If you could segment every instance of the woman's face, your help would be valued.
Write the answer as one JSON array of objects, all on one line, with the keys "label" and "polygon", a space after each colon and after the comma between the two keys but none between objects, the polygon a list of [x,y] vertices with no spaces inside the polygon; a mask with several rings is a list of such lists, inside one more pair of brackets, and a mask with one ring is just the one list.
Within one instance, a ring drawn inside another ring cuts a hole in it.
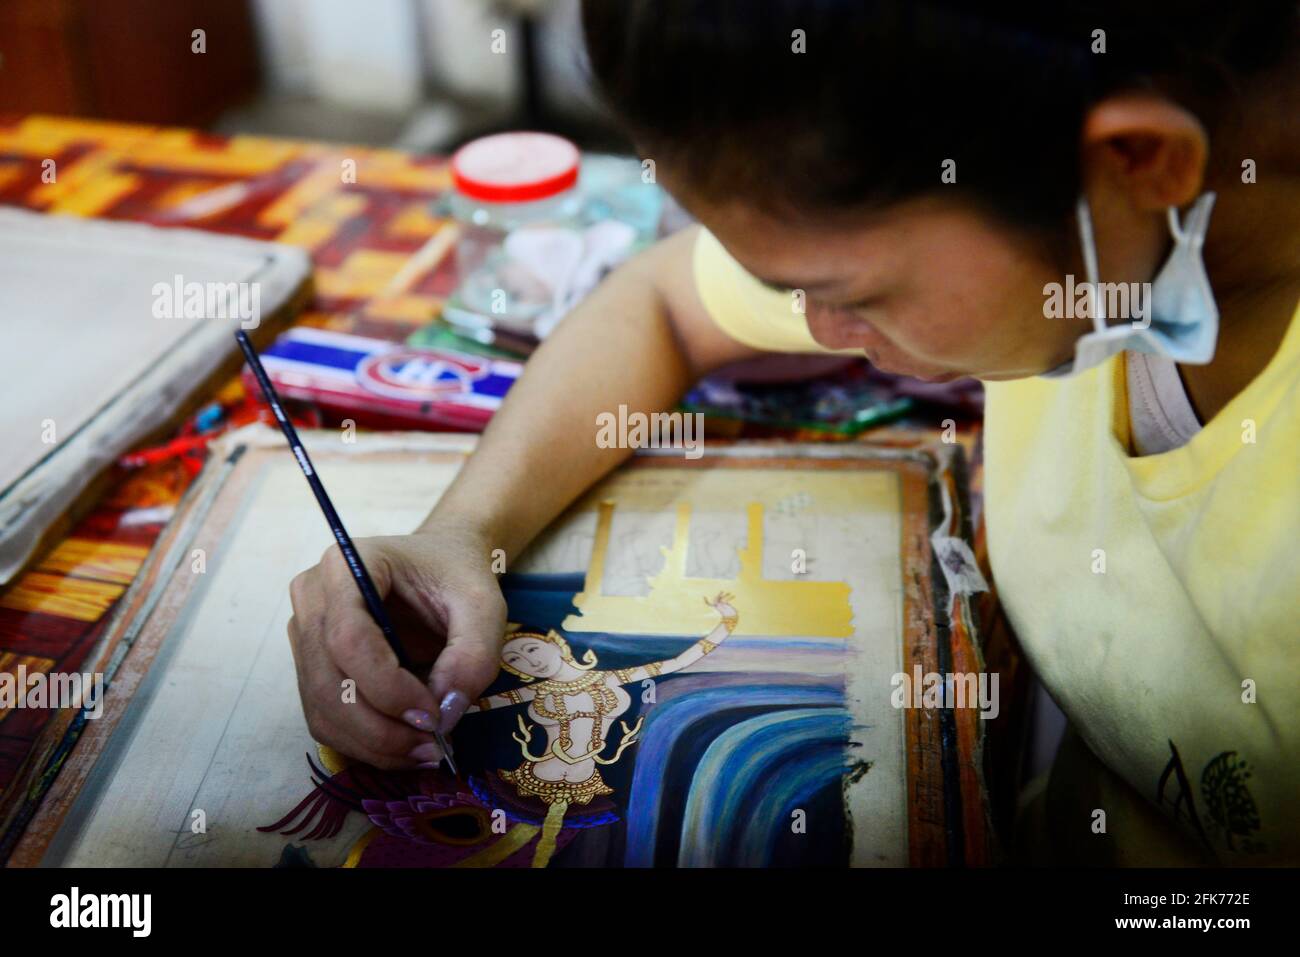
[{"label": "woman's face", "polygon": [[734,204],[719,205],[687,196],[689,207],[748,271],[775,288],[804,290],[807,327],[818,342],[832,349],[860,349],[877,368],[936,382],[966,376],[992,380],[1018,378],[1042,373],[1071,358],[1075,340],[1091,328],[1087,320],[1044,317],[1044,284],[1064,282],[1067,268],[1038,242],[957,204],[931,199],[913,200],[849,225],[801,225]]},{"label": "woman's face", "polygon": [[507,641],[502,648],[501,661],[518,671],[539,678],[553,677],[560,669],[563,660],[559,648],[549,642],[530,636],[525,636]]}]

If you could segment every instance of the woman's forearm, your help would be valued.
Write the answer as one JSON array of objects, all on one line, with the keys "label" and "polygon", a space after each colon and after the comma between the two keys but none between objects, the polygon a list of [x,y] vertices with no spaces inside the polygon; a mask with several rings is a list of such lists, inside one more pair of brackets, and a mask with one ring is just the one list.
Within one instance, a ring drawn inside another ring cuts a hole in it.
[{"label": "woman's forearm", "polygon": [[597,416],[603,412],[617,413],[620,403],[630,411],[654,412],[672,408],[705,364],[741,357],[745,348],[719,346],[695,319],[683,320],[673,301],[683,277],[664,275],[689,270],[687,237],[673,238],[616,271],[574,310],[535,353],[483,435],[476,450],[420,529],[429,530],[448,522],[473,528],[491,549],[500,548],[512,558],[578,495],[631,454],[629,449],[597,446]]}]

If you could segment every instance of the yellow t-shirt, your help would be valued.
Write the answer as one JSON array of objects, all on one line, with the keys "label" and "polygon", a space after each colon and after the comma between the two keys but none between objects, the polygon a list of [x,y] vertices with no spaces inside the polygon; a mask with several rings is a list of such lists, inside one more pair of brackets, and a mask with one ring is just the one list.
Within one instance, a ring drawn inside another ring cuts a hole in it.
[{"label": "yellow t-shirt", "polygon": [[[1278,351],[1266,368],[1183,448],[1137,459],[1126,452],[1128,422],[1123,353],[1069,380],[1028,379],[986,384],[985,505],[990,560],[1003,605],[1032,665],[1090,750],[1109,768],[1059,776],[1075,800],[1054,805],[1054,829],[1063,853],[1094,862],[1171,863],[1216,859],[1225,863],[1300,862],[1300,429],[1300,309]],[[783,351],[820,350],[787,297],[751,278],[709,233],[702,230],[694,254],[695,283],[706,308],[723,331],[748,345]],[[1170,840],[1174,819],[1185,838]]]}]

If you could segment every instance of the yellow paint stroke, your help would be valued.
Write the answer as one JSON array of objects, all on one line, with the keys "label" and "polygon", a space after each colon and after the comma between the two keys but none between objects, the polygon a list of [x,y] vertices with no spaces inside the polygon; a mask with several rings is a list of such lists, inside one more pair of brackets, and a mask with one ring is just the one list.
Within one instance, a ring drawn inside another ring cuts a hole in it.
[{"label": "yellow paint stroke", "polygon": [[82,621],[97,621],[125,590],[123,585],[66,577],[38,572],[28,572],[0,597],[0,607],[17,611],[42,613]]},{"label": "yellow paint stroke", "polygon": [[460,860],[452,867],[461,868],[487,868],[496,866],[528,844],[541,829],[538,825],[524,824],[516,824],[499,840],[484,850]]},{"label": "yellow paint stroke", "polygon": [[367,846],[381,831],[379,827],[372,827],[353,845],[341,867],[346,868],[356,868]]},{"label": "yellow paint stroke", "polygon": [[542,834],[537,845],[531,867],[536,868],[543,868],[547,867],[556,847],[558,837],[568,805],[568,801],[559,801],[549,805],[547,814],[542,827]]},{"label": "yellow paint stroke", "polygon": [[69,538],[60,543],[38,566],[38,571],[68,575],[82,578],[127,585],[131,583],[149,552],[147,547],[136,545],[81,538]]},{"label": "yellow paint stroke", "polygon": [[734,594],[733,605],[743,610],[735,635],[850,637],[853,631],[849,584],[842,582],[768,580],[763,577],[763,505],[751,502],[747,509],[748,528],[746,545],[738,549],[740,568],[736,579],[695,578],[686,576],[691,504],[678,502],[672,546],[661,547],[666,559],[662,570],[650,578],[648,596],[608,596],[601,593],[615,503],[607,500],[600,503],[594,544],[582,591],[572,599],[580,614],[568,616],[562,626],[572,632],[640,633],[649,627],[658,634],[705,635],[716,623],[716,615],[699,597],[725,591]]},{"label": "yellow paint stroke", "polygon": [[318,743],[317,746],[318,758],[322,767],[331,775],[339,774],[349,766],[348,760],[344,755],[332,748]]},{"label": "yellow paint stroke", "polygon": [[[460,860],[451,866],[458,868],[488,868],[497,866],[529,843],[543,829],[537,825],[525,824],[517,824],[497,841],[485,849]],[[381,832],[380,828],[372,827],[351,848],[345,861],[341,866],[345,868],[356,868],[366,848]],[[563,818],[563,810],[559,816]]]}]

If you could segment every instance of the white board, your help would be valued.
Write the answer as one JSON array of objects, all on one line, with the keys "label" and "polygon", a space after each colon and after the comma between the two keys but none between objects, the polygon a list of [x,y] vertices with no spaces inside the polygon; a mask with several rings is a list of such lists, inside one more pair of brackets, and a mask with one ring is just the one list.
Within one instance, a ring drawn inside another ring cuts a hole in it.
[{"label": "white board", "polygon": [[305,252],[291,247],[189,230],[165,230],[145,225],[44,215],[15,209],[0,209],[0,379],[6,396],[0,420],[0,582],[5,583],[23,565],[44,532],[107,463],[166,421],[236,347],[232,331],[253,321],[188,315],[170,289],[214,289],[235,283],[243,305],[256,306],[264,319],[281,310],[306,280],[311,266]]}]

